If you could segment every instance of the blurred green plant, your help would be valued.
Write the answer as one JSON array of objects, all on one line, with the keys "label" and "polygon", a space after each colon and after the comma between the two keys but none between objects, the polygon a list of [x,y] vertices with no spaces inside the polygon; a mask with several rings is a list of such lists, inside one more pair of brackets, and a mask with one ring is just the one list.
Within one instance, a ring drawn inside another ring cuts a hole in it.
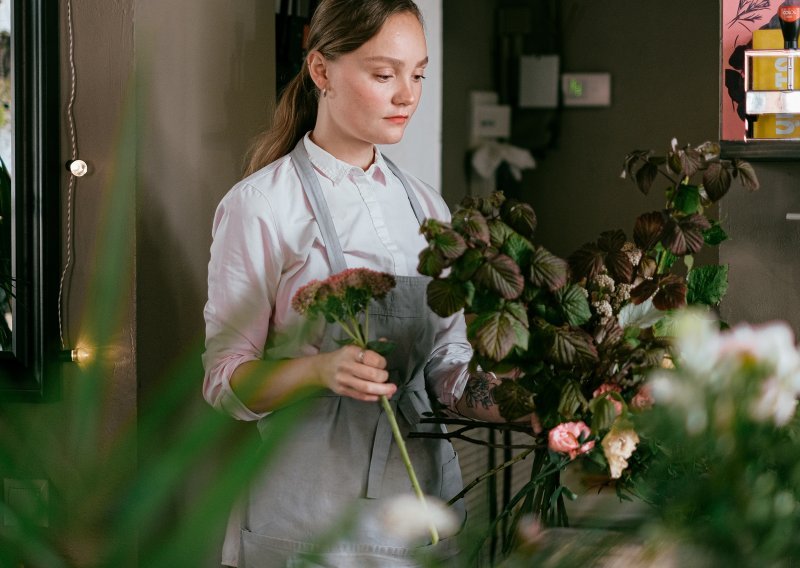
[{"label": "blurred green plant", "polygon": [[707,566],[790,566],[800,555],[800,436],[800,425],[796,411],[800,385],[800,357],[792,330],[782,321],[754,327],[745,324],[720,332],[718,323],[707,314],[687,313],[678,320],[675,368],[653,373],[649,378],[656,403],[651,413],[641,416],[641,426],[650,438],[658,440],[661,452],[651,465],[651,471],[640,488],[658,512],[658,522],[647,530],[697,550]]}]

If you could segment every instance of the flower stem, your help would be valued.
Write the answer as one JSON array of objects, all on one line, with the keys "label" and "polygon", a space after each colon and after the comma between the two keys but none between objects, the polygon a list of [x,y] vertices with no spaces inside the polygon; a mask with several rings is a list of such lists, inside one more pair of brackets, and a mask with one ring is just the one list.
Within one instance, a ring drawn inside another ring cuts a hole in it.
[{"label": "flower stem", "polygon": [[[393,410],[386,396],[381,395],[380,401],[389,421],[395,440],[397,444],[404,464],[406,468],[413,488],[415,493],[423,505],[427,508],[425,497],[422,491],[409,456]],[[439,535],[434,523],[431,520],[429,527],[431,538],[431,544],[436,545],[439,541]]]},{"label": "flower stem", "polygon": [[460,499],[470,490],[479,483],[501,471],[526,458],[535,448],[531,447],[518,454],[509,460],[487,472],[479,476],[466,486],[458,494],[448,501],[447,505],[452,505]]}]

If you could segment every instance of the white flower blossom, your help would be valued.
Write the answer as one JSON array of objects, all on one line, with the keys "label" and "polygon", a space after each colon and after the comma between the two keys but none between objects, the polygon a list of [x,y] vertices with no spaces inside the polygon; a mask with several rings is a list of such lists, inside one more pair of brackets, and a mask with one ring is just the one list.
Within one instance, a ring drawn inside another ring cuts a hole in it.
[{"label": "white flower blossom", "polygon": [[622,252],[625,253],[632,265],[636,266],[640,262],[642,255],[642,251],[632,242],[628,241],[624,243],[621,249]]},{"label": "white flower blossom", "polygon": [[593,302],[592,305],[595,309],[596,313],[603,318],[608,318],[613,317],[613,310],[611,304],[606,300],[601,300],[603,301]]},{"label": "white flower blossom", "polygon": [[608,465],[612,479],[617,479],[621,476],[623,471],[628,467],[628,460],[634,452],[639,441],[637,433],[632,429],[619,429],[613,427],[601,442]]},{"label": "white flower blossom", "polygon": [[442,539],[457,533],[460,527],[456,514],[440,500],[426,495],[424,503],[413,494],[402,494],[390,498],[382,505],[379,519],[386,533],[394,536],[410,543],[430,536],[429,528],[432,523]]},{"label": "white flower blossom", "polygon": [[613,293],[615,289],[615,283],[613,279],[606,273],[602,273],[597,275],[593,278],[593,282],[597,287],[606,291],[609,293]]}]

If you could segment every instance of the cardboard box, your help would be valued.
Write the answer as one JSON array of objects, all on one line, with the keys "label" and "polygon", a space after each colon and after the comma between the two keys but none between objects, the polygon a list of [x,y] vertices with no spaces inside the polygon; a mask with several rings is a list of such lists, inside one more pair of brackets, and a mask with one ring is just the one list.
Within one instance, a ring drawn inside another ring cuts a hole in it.
[{"label": "cardboard box", "polygon": [[[788,86],[788,77],[787,73],[788,57],[757,57],[752,59],[752,89],[773,91],[778,90],[786,90]],[[753,123],[753,137],[771,139],[800,138],[800,115],[794,114],[763,114]],[[781,30],[777,29],[755,30],[753,34],[753,49],[783,49],[784,42]],[[800,57],[794,61],[794,90],[800,90]]]}]

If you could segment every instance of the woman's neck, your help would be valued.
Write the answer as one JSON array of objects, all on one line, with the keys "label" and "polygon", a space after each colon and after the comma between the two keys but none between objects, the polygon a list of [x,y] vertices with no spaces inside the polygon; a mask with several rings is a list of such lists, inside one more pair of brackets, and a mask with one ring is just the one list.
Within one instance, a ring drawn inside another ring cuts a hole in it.
[{"label": "woman's neck", "polygon": [[361,141],[337,139],[336,137],[329,136],[322,130],[315,128],[310,135],[312,141],[318,146],[339,160],[351,165],[358,167],[365,171],[374,163],[375,155],[375,150],[374,145]]}]

